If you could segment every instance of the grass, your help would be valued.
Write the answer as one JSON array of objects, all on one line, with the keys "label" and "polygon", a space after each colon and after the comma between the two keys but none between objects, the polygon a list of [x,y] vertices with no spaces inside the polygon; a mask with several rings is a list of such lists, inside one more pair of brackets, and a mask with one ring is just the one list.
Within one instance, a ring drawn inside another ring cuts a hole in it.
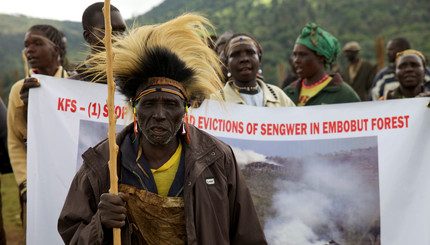
[{"label": "grass", "polygon": [[7,245],[24,245],[24,234],[21,222],[20,215],[20,207],[18,189],[15,179],[14,174],[5,174],[1,176],[1,194],[2,206],[3,222],[6,233],[7,241]]}]

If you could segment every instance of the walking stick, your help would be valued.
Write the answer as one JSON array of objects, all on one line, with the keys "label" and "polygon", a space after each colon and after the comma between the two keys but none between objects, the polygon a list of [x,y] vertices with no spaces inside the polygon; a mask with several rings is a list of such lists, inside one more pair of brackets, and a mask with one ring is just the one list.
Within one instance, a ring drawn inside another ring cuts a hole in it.
[{"label": "walking stick", "polygon": [[25,51],[23,48],[22,53],[22,57],[24,65],[25,78],[28,78],[29,76],[28,62],[27,57],[25,53]]},{"label": "walking stick", "polygon": [[[108,92],[107,103],[108,107],[109,127],[108,136],[110,157],[109,162],[110,182],[110,186],[109,193],[118,194],[117,162],[118,146],[116,143],[116,138],[115,129],[117,117],[114,108],[114,96],[116,85],[113,79],[113,71],[112,66],[114,55],[112,51],[111,38],[112,28],[111,24],[110,11],[110,0],[105,0],[104,3],[103,11],[105,23],[105,36],[103,40],[105,45],[106,52],[107,66],[106,72],[108,88]],[[121,232],[120,228],[113,228],[113,245],[121,245]]]}]

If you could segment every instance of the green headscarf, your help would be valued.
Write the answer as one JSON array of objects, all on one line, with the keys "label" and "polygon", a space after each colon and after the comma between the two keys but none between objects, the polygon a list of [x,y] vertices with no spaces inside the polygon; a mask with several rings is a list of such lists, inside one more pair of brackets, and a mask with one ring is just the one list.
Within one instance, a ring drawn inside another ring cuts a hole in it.
[{"label": "green headscarf", "polygon": [[331,67],[336,60],[337,56],[341,49],[338,41],[333,35],[319,27],[318,25],[312,22],[307,24],[302,30],[296,41],[296,44],[301,44],[314,51],[319,55],[326,57],[326,63]]}]

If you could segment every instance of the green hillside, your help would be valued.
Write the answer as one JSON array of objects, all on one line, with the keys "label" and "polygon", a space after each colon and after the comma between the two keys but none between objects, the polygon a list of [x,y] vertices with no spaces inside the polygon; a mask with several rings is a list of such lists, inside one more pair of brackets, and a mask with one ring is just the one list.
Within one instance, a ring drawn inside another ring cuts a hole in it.
[{"label": "green hillside", "polygon": [[[358,41],[362,47],[361,56],[375,63],[375,51],[374,44],[377,37],[384,36],[386,41],[393,38],[402,36],[408,38],[414,48],[423,51],[426,56],[430,54],[430,20],[429,16],[430,8],[430,2],[425,0],[412,0],[408,1],[390,0],[252,0],[238,0],[234,1],[220,0],[165,0],[162,4],[143,15],[139,16],[134,20],[127,20],[128,26],[163,22],[186,12],[197,12],[208,18],[215,25],[217,35],[230,29],[236,32],[246,32],[251,34],[259,40],[263,47],[263,74],[267,81],[273,83],[277,83],[277,64],[286,62],[291,53],[296,37],[304,25],[308,22],[313,21],[336,36],[342,44],[352,40]],[[22,60],[20,51],[23,47],[23,40],[25,32],[31,25],[43,23],[52,24],[64,32],[68,39],[68,59],[74,63],[84,59],[87,49],[83,42],[81,24],[77,22],[65,22],[6,15],[0,15],[0,83],[0,96],[4,97],[8,92],[11,85],[17,78],[23,76]],[[342,55],[339,60],[340,65],[345,64]]]},{"label": "green hillside", "polygon": [[[217,29],[217,35],[229,29],[239,32],[249,33],[256,37],[263,46],[263,74],[267,81],[276,83],[277,79],[276,65],[281,62],[285,63],[291,54],[294,43],[300,31],[306,23],[313,21],[336,36],[342,45],[351,40],[358,41],[362,47],[361,56],[375,63],[375,39],[380,36],[384,36],[386,41],[390,39],[402,36],[410,40],[412,47],[430,55],[430,31],[430,21],[429,17],[430,7],[430,2],[423,0],[400,1],[396,0],[389,1],[385,0],[237,0],[233,2],[226,0],[207,1],[201,0],[167,0],[159,6],[143,16],[138,17],[138,24],[149,24],[165,21],[186,11],[196,11],[207,17]],[[339,62],[343,64],[345,60],[341,55]]]}]

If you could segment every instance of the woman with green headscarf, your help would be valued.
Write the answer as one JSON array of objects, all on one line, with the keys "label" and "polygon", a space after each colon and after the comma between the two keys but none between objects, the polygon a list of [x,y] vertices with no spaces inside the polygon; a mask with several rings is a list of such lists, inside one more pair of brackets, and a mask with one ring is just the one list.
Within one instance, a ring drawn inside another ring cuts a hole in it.
[{"label": "woman with green headscarf", "polygon": [[332,74],[328,73],[336,61],[337,56],[340,50],[340,46],[338,40],[332,35],[319,27],[314,23],[308,23],[302,30],[296,41],[293,51],[294,61],[294,66],[299,79],[288,86],[284,91],[297,106],[301,106],[355,102],[360,102],[359,97],[349,85],[345,83],[339,73]]}]

